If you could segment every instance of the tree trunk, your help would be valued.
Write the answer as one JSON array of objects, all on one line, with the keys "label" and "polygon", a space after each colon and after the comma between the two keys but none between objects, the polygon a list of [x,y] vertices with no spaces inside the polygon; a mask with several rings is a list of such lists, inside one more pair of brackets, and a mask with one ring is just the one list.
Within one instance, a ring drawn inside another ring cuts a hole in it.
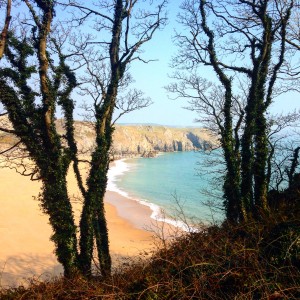
[{"label": "tree trunk", "polygon": [[[109,252],[109,245],[107,224],[106,222],[104,206],[104,199],[107,183],[107,173],[109,165],[109,152],[112,136],[112,129],[110,124],[111,114],[105,114],[108,118],[107,124],[103,126],[103,122],[106,118],[98,118],[98,120],[102,120],[102,122],[96,122],[96,130],[97,134],[96,143],[97,146],[92,155],[92,159],[90,173],[87,182],[88,189],[86,194],[85,201],[81,218],[80,229],[81,233],[80,244],[80,261],[84,272],[87,276],[91,275],[91,267],[94,243],[94,237],[96,244],[98,258],[102,275],[105,276],[110,275],[111,269],[111,260]],[[107,129],[103,132],[103,128]]]},{"label": "tree trunk", "polygon": [[77,248],[76,227],[74,222],[73,213],[67,191],[66,175],[64,171],[61,170],[59,165],[56,165],[56,170],[53,174],[46,176],[43,180],[43,193],[41,199],[42,203],[42,207],[49,216],[49,220],[54,233],[51,239],[55,244],[56,247],[55,252],[59,262],[63,265],[65,276],[70,277],[78,273],[78,255]]},{"label": "tree trunk", "polygon": [[109,165],[109,152],[111,144],[113,130],[111,123],[113,111],[116,101],[119,82],[124,73],[125,68],[119,60],[120,42],[122,30],[122,25],[124,9],[122,0],[116,0],[114,7],[114,21],[112,31],[112,37],[109,49],[111,73],[111,80],[108,86],[106,95],[103,95],[104,99],[103,103],[99,106],[95,104],[96,118],[96,123],[95,127],[96,137],[96,148],[93,153],[90,172],[87,181],[88,189],[86,195],[85,203],[82,214],[80,227],[81,233],[80,243],[81,263],[86,275],[90,275],[94,241],[95,237],[98,258],[102,275],[105,276],[109,275],[111,271],[111,260],[109,252],[109,248],[108,231],[105,217],[104,204],[104,198],[107,182],[107,173]]},{"label": "tree trunk", "polygon": [[271,60],[272,42],[273,44],[274,35],[272,32],[272,20],[268,15],[264,15],[263,19],[264,23],[263,46],[261,51],[260,60],[257,89],[255,94],[256,98],[255,100],[257,104],[256,108],[255,137],[254,170],[253,168],[254,184],[254,194],[255,204],[253,207],[255,218],[260,218],[262,213],[264,215],[268,210],[267,195],[268,189],[266,169],[268,156],[269,153],[267,137],[267,124],[265,116],[266,107],[271,103],[265,103],[264,99],[266,95],[265,89],[269,71],[269,67]]},{"label": "tree trunk", "polygon": [[239,203],[240,199],[239,190],[239,184],[240,180],[239,175],[239,169],[232,156],[232,153],[228,150],[226,146],[223,146],[224,151],[224,155],[226,163],[227,171],[225,176],[223,188],[225,201],[224,202],[226,214],[226,219],[231,223],[235,223],[239,221],[240,217],[240,212]]},{"label": "tree trunk", "polygon": [[251,217],[251,213],[253,205],[253,142],[255,118],[255,111],[256,111],[254,98],[251,95],[255,93],[255,89],[252,85],[250,92],[248,103],[245,110],[246,114],[245,121],[245,126],[244,133],[242,137],[241,147],[241,216],[243,221],[247,221]]},{"label": "tree trunk", "polygon": [[11,19],[11,5],[12,1],[11,0],[7,0],[6,16],[3,29],[0,35],[0,61],[3,56],[7,40],[8,30],[9,30],[9,26]]},{"label": "tree trunk", "polygon": [[109,160],[108,159],[108,152],[106,148],[98,146],[96,151],[93,154],[92,161],[92,165],[87,183],[88,187],[81,217],[80,228],[81,235],[80,240],[80,261],[83,272],[87,276],[91,276],[91,267],[94,244],[94,237],[96,242],[98,259],[100,264],[102,275],[110,275],[111,263],[109,252],[108,231],[105,217],[104,204],[104,198],[107,182],[107,173]]},{"label": "tree trunk", "polygon": [[268,156],[269,152],[268,147],[266,121],[263,110],[260,106],[256,123],[255,148],[255,159],[253,171],[254,175],[254,180],[255,184],[254,193],[255,204],[253,208],[253,211],[255,218],[259,218],[260,214],[268,211],[267,195],[268,189],[266,169]]},{"label": "tree trunk", "polygon": [[214,33],[208,28],[205,10],[206,1],[200,0],[199,7],[202,19],[201,25],[203,30],[209,39],[208,46],[210,62],[219,79],[225,90],[224,115],[224,127],[222,127],[221,140],[222,146],[224,153],[227,170],[225,177],[223,188],[225,201],[224,202],[227,220],[231,222],[237,222],[239,213],[239,184],[240,180],[239,178],[240,174],[234,151],[235,147],[235,142],[233,138],[232,117],[231,108],[232,110],[232,89],[231,80],[223,71],[219,66],[214,44]]}]

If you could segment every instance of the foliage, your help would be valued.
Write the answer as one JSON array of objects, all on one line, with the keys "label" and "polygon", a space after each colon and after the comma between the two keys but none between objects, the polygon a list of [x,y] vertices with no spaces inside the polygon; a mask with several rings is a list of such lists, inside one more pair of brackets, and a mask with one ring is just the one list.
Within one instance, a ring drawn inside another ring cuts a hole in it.
[{"label": "foliage", "polygon": [[[300,273],[300,244],[299,219],[285,221],[277,215],[277,219],[266,219],[264,223],[250,223],[233,226],[226,223],[219,227],[214,226],[177,238],[171,245],[159,250],[147,261],[142,260],[121,266],[117,270],[111,277],[102,282],[95,277],[89,282],[79,278],[73,280],[57,279],[45,282],[32,281],[29,288],[21,287],[4,291],[0,294],[2,299],[80,299],[89,298],[118,299],[276,299],[299,299]],[[280,251],[276,250],[279,245]]]},{"label": "foliage", "polygon": [[[224,199],[227,221],[238,222],[260,218],[269,211],[267,197],[272,171],[277,167],[270,162],[274,153],[274,145],[270,139],[273,130],[271,121],[267,118],[270,106],[276,96],[293,88],[290,83],[297,87],[299,77],[288,70],[298,70],[299,66],[293,55],[299,50],[292,44],[299,41],[295,36],[291,27],[299,8],[295,1],[264,1],[224,0],[208,1],[187,0],[182,3],[178,21],[186,31],[176,33],[174,40],[180,48],[173,60],[173,66],[178,70],[172,77],[177,81],[166,88],[177,97],[188,99],[191,109],[199,113],[200,120],[219,135],[220,142],[226,167],[223,183]],[[212,71],[213,83],[200,74],[203,66],[209,66]]]},{"label": "foliage", "polygon": [[[154,10],[137,10],[137,1],[116,1],[112,4],[100,1],[95,7],[83,6],[73,1],[63,1],[25,0],[21,2],[29,14],[24,17],[19,16],[11,31],[7,36],[9,21],[0,38],[4,48],[4,57],[0,56],[1,61],[0,78],[0,100],[4,110],[1,116],[6,114],[14,129],[1,127],[0,131],[12,133],[20,139],[16,144],[21,152],[26,152],[34,166],[30,174],[32,180],[42,180],[42,190],[39,197],[44,213],[48,214],[53,231],[52,239],[55,245],[55,252],[59,262],[63,265],[66,276],[71,277],[79,273],[90,277],[94,249],[95,247],[102,276],[109,275],[111,270],[108,233],[103,202],[107,181],[107,175],[110,159],[109,153],[114,129],[113,115],[116,105],[120,103],[122,114],[148,106],[151,102],[143,97],[139,90],[127,94],[128,99],[118,97],[119,90],[126,90],[132,81],[127,68],[133,60],[141,59],[138,54],[142,45],[152,39],[154,33],[163,26],[166,20],[163,13],[166,0],[159,1],[158,7],[149,6]],[[74,90],[82,87],[81,91],[93,91],[82,95],[92,97],[93,125],[95,136],[95,146],[89,158],[83,160],[74,136],[74,111],[75,107]],[[75,224],[71,201],[67,186],[67,173],[72,165],[83,203],[79,227]],[[90,14],[94,16],[95,28],[102,33],[102,29],[108,32],[106,42],[94,44],[93,37],[80,33],[75,37],[71,34],[73,29],[88,21]],[[73,17],[68,23],[55,25],[53,20],[59,4]],[[62,111],[64,135],[58,133],[56,119],[58,109]],[[88,165],[88,174],[86,182],[78,165],[83,162]],[[82,69],[88,74],[88,80],[80,83],[81,77]],[[12,148],[2,151],[9,157]],[[7,8],[7,16],[10,17],[10,8]],[[99,47],[88,47],[92,44]]]}]

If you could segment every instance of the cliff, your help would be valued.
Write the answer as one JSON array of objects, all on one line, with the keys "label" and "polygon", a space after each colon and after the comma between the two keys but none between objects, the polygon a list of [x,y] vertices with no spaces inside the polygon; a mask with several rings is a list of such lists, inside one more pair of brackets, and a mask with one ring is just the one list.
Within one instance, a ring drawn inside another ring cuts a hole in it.
[{"label": "cliff", "polygon": [[145,155],[157,152],[187,151],[205,149],[210,149],[216,142],[207,130],[199,128],[177,128],[161,126],[130,125],[124,126],[118,125],[114,133],[112,152],[118,155],[127,155],[133,154],[145,156]]},{"label": "cliff", "polygon": [[[154,156],[158,152],[189,151],[202,149],[206,150],[217,144],[217,139],[208,130],[201,128],[180,128],[161,126],[137,125],[116,125],[113,137],[113,144],[111,150],[111,154],[113,158],[116,158],[132,156],[144,156],[149,157]],[[88,154],[93,149],[95,136],[94,133],[93,124],[88,122],[76,121],[75,124],[75,138],[78,143],[80,152]],[[0,148],[5,148],[5,145],[11,145],[18,140],[10,134],[0,134]],[[57,120],[57,129],[62,135],[64,132],[63,125],[61,120]]]},{"label": "cliff", "polygon": [[[111,150],[112,156],[115,158],[133,156],[153,156],[158,152],[164,152],[185,151],[198,150],[202,149],[207,150],[217,144],[217,140],[208,130],[201,128],[178,128],[162,126],[136,125],[116,125],[113,137],[113,144]],[[94,136],[90,123],[82,122],[76,122],[76,138],[83,149],[87,150],[88,148],[93,146]]]}]

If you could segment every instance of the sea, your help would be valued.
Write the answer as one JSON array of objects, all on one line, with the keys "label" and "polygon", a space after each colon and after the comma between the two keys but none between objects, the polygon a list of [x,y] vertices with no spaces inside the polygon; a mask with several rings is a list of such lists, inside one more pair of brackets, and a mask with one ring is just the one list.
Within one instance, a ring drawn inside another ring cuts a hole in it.
[{"label": "sea", "polygon": [[137,201],[141,204],[150,207],[152,211],[151,218],[169,223],[187,230],[196,224],[210,224],[222,221],[224,217],[222,209],[222,183],[218,169],[209,161],[213,161],[211,153],[189,151],[191,152],[183,152],[161,153],[156,158],[137,158],[116,160],[114,166],[110,168],[108,175],[108,190],[117,192],[133,201]]}]

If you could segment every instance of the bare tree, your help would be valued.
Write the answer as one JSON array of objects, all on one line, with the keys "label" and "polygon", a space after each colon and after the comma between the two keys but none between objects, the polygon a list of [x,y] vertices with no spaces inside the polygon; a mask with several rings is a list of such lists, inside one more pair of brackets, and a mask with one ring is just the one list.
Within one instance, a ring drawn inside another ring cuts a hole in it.
[{"label": "bare tree", "polygon": [[[207,1],[189,0],[183,2],[179,22],[187,29],[182,33],[177,33],[175,37],[181,49],[173,61],[173,66],[196,71],[200,65],[210,66],[213,71],[220,86],[210,86],[207,92],[207,84],[196,79],[198,85],[194,86],[195,80],[190,77],[176,78],[181,83],[188,79],[189,88],[197,92],[195,109],[200,111],[218,131],[226,165],[226,173],[223,185],[226,215],[228,220],[232,222],[247,220],[252,217],[258,218],[269,210],[267,199],[268,186],[267,163],[269,153],[267,111],[275,96],[287,90],[279,84],[279,80],[290,80],[290,74],[286,70],[290,59],[294,53],[286,45],[291,15],[297,7],[293,1],[259,1],[229,0]],[[180,96],[187,96],[181,93],[186,90],[184,86],[178,90],[179,85],[170,85],[170,91]],[[293,85],[298,78],[294,77]]]},{"label": "bare tree", "polygon": [[[85,23],[92,17],[94,22],[92,26],[99,35],[92,36],[88,34],[83,40],[75,39],[73,44],[79,57],[79,63],[85,66],[88,78],[93,84],[93,90],[82,88],[93,98],[92,107],[95,121],[96,145],[92,157],[90,172],[87,181],[86,197],[90,200],[85,202],[82,213],[80,226],[83,233],[80,243],[81,253],[81,259],[86,272],[90,272],[93,247],[93,237],[95,237],[98,251],[98,258],[103,271],[110,271],[110,260],[108,248],[108,237],[104,214],[103,201],[107,180],[107,172],[109,165],[109,150],[111,145],[113,129],[113,111],[118,104],[124,112],[136,109],[136,105],[140,107],[147,106],[150,102],[141,98],[141,94],[136,91],[127,94],[127,107],[125,107],[124,97],[119,91],[130,84],[131,78],[126,71],[129,65],[136,60],[144,61],[139,54],[141,46],[152,39],[154,32],[165,24],[166,19],[162,12],[167,1],[160,1],[154,11],[144,7],[140,1],[124,1],[118,0],[113,2],[99,1],[97,7],[92,7],[73,1],[69,1],[67,8],[76,8],[79,15],[74,12],[73,21],[76,26]],[[106,36],[106,31],[111,32],[111,37]]]},{"label": "bare tree", "polygon": [[[71,31],[66,27],[59,27],[63,34],[53,26],[54,9],[58,2],[38,0],[23,0],[31,15],[22,24],[27,27],[18,37],[17,32],[9,36],[4,58],[5,62],[0,70],[0,99],[6,110],[14,132],[35,164],[32,175],[44,183],[40,199],[43,209],[47,213],[54,232],[52,239],[55,243],[58,260],[62,263],[67,277],[79,273],[90,276],[93,251],[95,243],[102,276],[110,275],[111,263],[109,251],[109,242],[103,200],[107,182],[107,173],[110,160],[109,154],[114,126],[113,113],[117,105],[121,110],[121,114],[150,105],[149,99],[143,97],[141,92],[134,90],[124,94],[118,91],[127,88],[132,80],[126,71],[132,61],[142,60],[139,51],[144,44],[152,39],[154,32],[162,27],[166,20],[163,12],[166,1],[162,1],[156,7],[148,6],[144,10],[142,1],[100,1],[87,8],[75,2],[60,3],[72,14],[77,29],[81,28],[90,16],[95,18],[94,27],[106,41],[95,41],[92,36],[79,35],[76,42],[68,41]],[[85,161],[89,164],[89,173],[85,183],[79,167],[80,157],[74,133],[74,109],[73,90],[79,87],[93,99],[91,106],[94,117],[95,146],[90,159]],[[66,176],[71,163],[84,201],[80,221],[80,232],[79,243],[70,198],[67,191]],[[59,106],[62,111],[65,134],[58,133],[55,111]],[[76,76],[76,72],[82,73],[83,67],[87,71],[85,76],[80,75]],[[102,36],[103,30],[108,31]]]}]

